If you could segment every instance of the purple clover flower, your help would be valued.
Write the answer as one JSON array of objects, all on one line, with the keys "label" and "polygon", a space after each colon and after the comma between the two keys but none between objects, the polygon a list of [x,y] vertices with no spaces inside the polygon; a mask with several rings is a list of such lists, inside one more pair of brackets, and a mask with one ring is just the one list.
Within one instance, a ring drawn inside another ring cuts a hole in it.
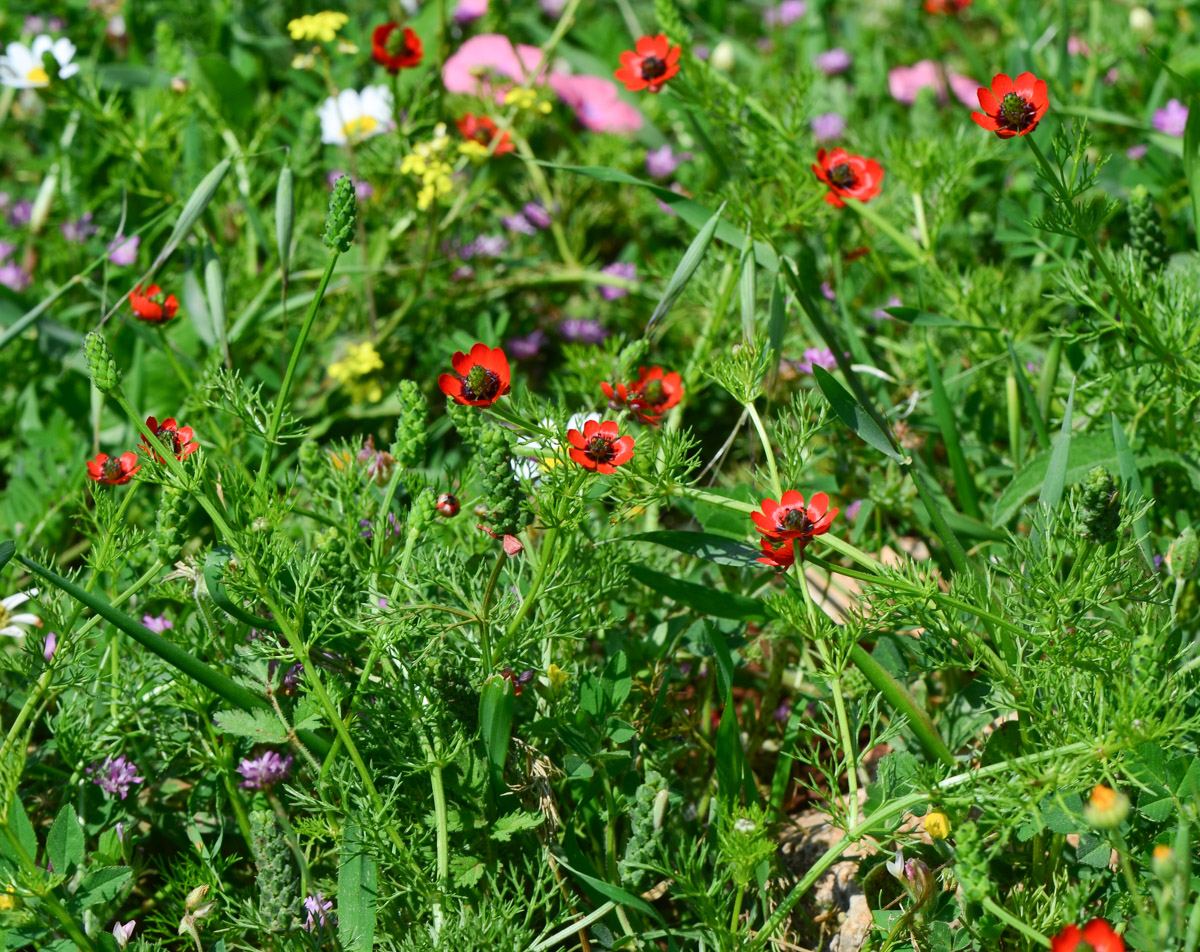
[{"label": "purple clover flower", "polygon": [[505,350],[509,357],[518,360],[529,360],[536,356],[547,341],[547,335],[540,329],[536,328],[524,337],[510,338],[505,345]]},{"label": "purple clover flower", "polygon": [[1183,104],[1177,99],[1171,98],[1163,108],[1155,111],[1153,118],[1153,125],[1156,130],[1173,137],[1180,138],[1184,135],[1189,113],[1188,107]]},{"label": "purple clover flower", "polygon": [[784,0],[776,6],[764,11],[763,18],[765,25],[769,27],[785,27],[802,18],[806,12],[806,3],[802,0]]},{"label": "purple clover flower", "polygon": [[[637,280],[637,268],[635,263],[629,262],[615,262],[601,269],[601,273],[608,274],[628,280]],[[628,288],[606,285],[600,285],[600,291],[605,300],[612,301],[628,296]]]},{"label": "purple clover flower", "polygon": [[539,229],[549,228],[553,220],[550,212],[537,202],[527,202],[522,208],[521,213],[528,223]]},{"label": "purple clover flower", "polygon": [[29,224],[32,218],[33,208],[33,203],[27,199],[23,198],[15,202],[9,210],[8,217],[9,224],[15,227],[22,227]]},{"label": "purple clover flower", "polygon": [[333,905],[332,900],[326,900],[322,892],[318,892],[313,895],[306,897],[304,901],[304,905],[308,915],[304,927],[308,931],[313,931],[318,928],[325,928],[329,923],[326,914],[332,911]]},{"label": "purple clover flower", "polygon": [[0,266],[0,286],[3,286],[16,293],[20,293],[28,289],[32,282],[32,274],[13,261],[9,261]]},{"label": "purple clover flower", "polygon": [[814,136],[818,142],[827,142],[838,139],[846,129],[846,120],[839,114],[835,112],[829,112],[815,116],[810,123]]},{"label": "purple clover flower", "polygon": [[814,366],[819,366],[828,371],[834,370],[837,366],[835,354],[829,348],[809,348],[804,351],[803,359],[796,361],[795,365],[798,370],[812,375]]},{"label": "purple clover flower", "polygon": [[646,173],[653,178],[664,179],[672,176],[681,163],[691,161],[693,157],[691,152],[674,153],[669,144],[656,149],[648,151],[645,160]]},{"label": "purple clover flower", "polygon": [[602,326],[598,320],[583,318],[569,318],[559,323],[559,331],[565,339],[571,342],[598,345],[609,336],[609,331]]},{"label": "purple clover flower", "polygon": [[818,54],[814,59],[814,65],[827,76],[838,75],[847,71],[852,63],[852,56],[844,49],[837,47]]},{"label": "purple clover flower", "polygon": [[83,244],[99,229],[91,223],[94,215],[90,211],[83,214],[78,220],[60,223],[60,230],[64,238],[70,243]]},{"label": "purple clover flower", "polygon": [[1128,159],[1136,161],[1144,158],[1148,151],[1148,146],[1144,144],[1138,144],[1128,148],[1125,154]]},{"label": "purple clover flower", "polygon": [[508,216],[501,217],[501,223],[505,228],[514,233],[528,235],[532,235],[536,234],[538,230],[521,212]]},{"label": "purple clover flower", "polygon": [[93,782],[100,786],[108,795],[118,795],[123,800],[127,797],[130,788],[133,784],[143,782],[143,778],[136,773],[136,767],[122,755],[115,758],[109,757],[99,769],[95,764],[88,768],[88,773],[94,775]]},{"label": "purple clover flower", "polygon": [[240,763],[237,770],[245,778],[240,787],[258,790],[265,790],[288,777],[294,759],[292,755],[281,757],[276,751],[267,750],[257,758],[247,758]]},{"label": "purple clover flower", "polygon": [[134,264],[137,259],[138,250],[141,240],[140,236],[134,236],[127,238],[119,233],[107,246],[109,261],[118,266],[128,266]]},{"label": "purple clover flower", "polygon": [[160,634],[174,627],[173,622],[164,615],[157,616],[153,616],[147,613],[143,617],[142,621],[144,626],[153,632]]},{"label": "purple clover flower", "polygon": [[851,522],[854,522],[862,506],[862,499],[857,499],[850,503],[846,508],[844,513],[847,520]]}]

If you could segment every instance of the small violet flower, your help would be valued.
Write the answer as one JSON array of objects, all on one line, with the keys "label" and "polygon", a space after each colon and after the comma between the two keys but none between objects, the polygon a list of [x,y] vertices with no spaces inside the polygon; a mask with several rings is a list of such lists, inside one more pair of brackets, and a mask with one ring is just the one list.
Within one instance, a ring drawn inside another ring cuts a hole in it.
[{"label": "small violet flower", "polygon": [[601,343],[609,334],[608,330],[603,327],[597,319],[570,318],[561,322],[559,326],[560,333],[567,341],[595,345]]},{"label": "small violet flower", "polygon": [[55,654],[57,647],[57,636],[55,632],[49,632],[44,643],[43,656],[46,662],[50,662]]},{"label": "small violet flower", "polygon": [[515,337],[508,340],[505,345],[505,351],[510,358],[518,360],[529,360],[536,356],[547,341],[547,336],[543,330],[535,329],[523,337]]},{"label": "small violet flower", "polygon": [[823,73],[828,76],[838,75],[847,71],[852,63],[852,56],[845,50],[839,47],[819,53],[814,59],[814,65]]},{"label": "small violet flower", "polygon": [[[375,189],[370,183],[364,180],[354,180],[356,200],[360,202],[365,201],[370,198],[375,194]],[[344,177],[347,173],[339,169],[335,169],[326,174],[326,183],[330,190],[334,188],[338,179]]]},{"label": "small violet flower", "polygon": [[28,224],[32,218],[33,206],[32,202],[27,199],[22,198],[13,204],[9,210],[8,215],[8,222],[14,227],[22,227]]},{"label": "small violet flower", "polygon": [[833,112],[816,115],[810,123],[814,136],[818,142],[828,142],[840,138],[846,127],[846,121],[840,114]]},{"label": "small violet flower", "polygon": [[522,216],[531,224],[539,229],[544,229],[550,227],[552,220],[551,214],[540,204],[536,202],[527,202],[523,207],[521,211]]},{"label": "small violet flower", "polygon": [[119,795],[120,799],[125,800],[133,784],[143,782],[143,778],[136,773],[136,767],[122,755],[115,758],[109,757],[98,769],[95,764],[88,768],[88,773],[94,775],[93,782],[100,786],[108,795]]},{"label": "small violet flower", "polygon": [[538,230],[522,213],[519,212],[512,215],[501,217],[501,223],[505,228],[514,233],[528,235],[536,234]]},{"label": "small violet flower", "polygon": [[804,351],[804,358],[795,362],[796,368],[802,372],[812,374],[814,366],[819,366],[828,371],[834,370],[837,365],[835,356],[829,348],[809,348]]},{"label": "small violet flower", "polygon": [[0,286],[3,286],[16,293],[20,293],[28,289],[32,282],[32,274],[15,262],[9,261],[0,266]]},{"label": "small violet flower", "polygon": [[769,27],[785,27],[797,21],[803,17],[806,11],[806,3],[802,0],[784,0],[776,6],[764,11],[763,18],[765,25]]},{"label": "small violet flower", "polygon": [[[630,280],[636,280],[637,274],[636,264],[629,262],[615,262],[601,269],[603,273]],[[600,291],[605,300],[612,301],[625,297],[628,293],[627,288],[601,284]]]},{"label": "small violet flower", "polygon": [[128,266],[134,264],[137,259],[138,249],[141,239],[139,235],[127,238],[120,234],[107,245],[109,261],[117,266]]},{"label": "small violet flower", "polygon": [[1184,135],[1189,113],[1188,107],[1183,104],[1177,99],[1171,98],[1163,108],[1155,111],[1153,118],[1153,125],[1156,130],[1173,137],[1180,138]]},{"label": "small violet flower", "polygon": [[670,178],[682,162],[688,162],[692,160],[692,154],[688,152],[674,152],[668,144],[661,147],[647,152],[645,164],[647,174],[653,178],[661,179]]},{"label": "small violet flower", "polygon": [[99,229],[91,223],[94,215],[90,211],[83,214],[78,220],[60,223],[60,230],[64,238],[70,243],[83,244]]},{"label": "small violet flower", "polygon": [[304,905],[308,915],[304,927],[308,931],[313,931],[318,928],[325,928],[328,924],[327,914],[333,909],[333,900],[326,900],[320,891],[313,895],[305,898]]},{"label": "small violet flower", "polygon": [[144,614],[143,619],[143,625],[153,632],[161,634],[170,629],[173,629],[173,622],[168,619],[165,615],[155,616],[148,614]]},{"label": "small violet flower", "polygon": [[274,750],[267,750],[257,758],[247,758],[240,763],[237,770],[245,778],[239,786],[257,790],[265,790],[288,777],[294,758],[290,754],[283,758]]},{"label": "small violet flower", "polygon": [[459,0],[453,15],[454,22],[460,26],[467,25],[484,16],[488,12],[489,0]]},{"label": "small violet flower", "polygon": [[1131,160],[1136,161],[1144,158],[1148,151],[1148,146],[1144,144],[1139,144],[1129,147],[1126,151],[1126,157]]}]

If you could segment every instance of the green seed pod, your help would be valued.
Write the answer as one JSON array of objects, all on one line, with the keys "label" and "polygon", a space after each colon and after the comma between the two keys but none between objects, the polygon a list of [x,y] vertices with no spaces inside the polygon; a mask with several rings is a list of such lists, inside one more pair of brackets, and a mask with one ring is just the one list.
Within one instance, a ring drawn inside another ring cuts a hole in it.
[{"label": "green seed pod", "polygon": [[528,521],[528,504],[512,466],[512,436],[508,430],[493,426],[484,428],[480,434],[478,445],[478,461],[481,469],[482,485],[490,510],[487,520],[491,530],[497,534],[516,535]]},{"label": "green seed pod", "polygon": [[1141,254],[1148,268],[1156,272],[1161,271],[1169,261],[1170,255],[1163,230],[1161,217],[1148,192],[1144,186],[1137,186],[1131,191],[1128,208],[1130,223],[1130,243],[1134,250]]},{"label": "green seed pod", "polygon": [[327,247],[339,253],[346,253],[352,243],[356,219],[356,201],[354,184],[350,176],[346,175],[337,180],[329,202],[326,225],[323,241]]},{"label": "green seed pod", "polygon": [[1169,547],[1166,559],[1167,568],[1176,579],[1190,579],[1196,576],[1198,566],[1200,566],[1200,540],[1194,527],[1188,525]]},{"label": "green seed pod", "polygon": [[655,0],[654,5],[655,14],[659,24],[660,31],[666,35],[671,43],[682,45],[686,50],[691,48],[692,34],[685,24],[675,0]]},{"label": "green seed pod", "polygon": [[282,268],[286,271],[289,267],[295,215],[294,194],[294,179],[292,170],[286,166],[280,172],[277,187],[275,208],[277,248]]},{"label": "green seed pod", "polygon": [[286,838],[273,813],[266,810],[251,811],[250,818],[257,872],[256,881],[260,912],[264,918],[264,927],[274,933],[290,930],[297,925],[299,906],[299,883]]},{"label": "green seed pod", "polygon": [[156,517],[156,529],[153,538],[154,553],[160,562],[167,565],[173,564],[179,557],[185,540],[188,509],[188,499],[184,494],[166,487]]},{"label": "green seed pod", "polygon": [[1120,523],[1121,508],[1119,486],[1114,476],[1103,467],[1095,467],[1083,482],[1080,502],[1081,534],[1097,544],[1104,545],[1114,540]]},{"label": "green seed pod", "polygon": [[425,460],[427,404],[418,386],[413,380],[403,380],[399,383],[397,394],[400,405],[400,412],[397,420],[395,441],[392,445],[391,452],[400,466],[405,469],[410,469],[421,465]]},{"label": "green seed pod", "polygon": [[446,405],[447,413],[455,429],[465,442],[474,446],[479,444],[483,434],[487,429],[487,424],[475,408],[458,404],[448,401]]},{"label": "green seed pod", "polygon": [[102,334],[94,331],[86,335],[84,343],[86,360],[91,378],[96,389],[102,393],[109,394],[118,388],[120,381],[120,373],[106,341]]},{"label": "green seed pod", "polygon": [[971,820],[960,825],[955,840],[956,851],[954,872],[968,902],[980,902],[992,892],[988,860],[983,850],[979,832]]}]

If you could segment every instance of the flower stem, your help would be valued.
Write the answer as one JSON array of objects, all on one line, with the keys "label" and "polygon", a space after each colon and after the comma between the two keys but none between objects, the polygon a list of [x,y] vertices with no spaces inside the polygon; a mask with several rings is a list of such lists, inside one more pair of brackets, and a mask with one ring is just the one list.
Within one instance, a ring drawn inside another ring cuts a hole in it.
[{"label": "flower stem", "polygon": [[985,896],[982,901],[982,905],[995,916],[1008,925],[1043,947],[1050,947],[1050,940],[1039,932],[1001,906],[989,896]]},{"label": "flower stem", "polygon": [[540,559],[535,577],[531,587],[513,620],[506,631],[505,636],[506,641],[511,639],[522,622],[536,604],[549,568],[559,536],[558,526],[547,529],[544,541],[541,548]]},{"label": "flower stem", "polygon": [[768,467],[773,490],[777,499],[781,499],[783,492],[772,447],[768,437],[762,420],[752,400],[744,405],[759,436]]},{"label": "flower stem", "polygon": [[500,572],[508,557],[502,548],[500,553],[489,577],[481,604],[479,616],[481,653],[483,658],[485,679],[493,674],[493,663],[490,632],[489,608]]}]

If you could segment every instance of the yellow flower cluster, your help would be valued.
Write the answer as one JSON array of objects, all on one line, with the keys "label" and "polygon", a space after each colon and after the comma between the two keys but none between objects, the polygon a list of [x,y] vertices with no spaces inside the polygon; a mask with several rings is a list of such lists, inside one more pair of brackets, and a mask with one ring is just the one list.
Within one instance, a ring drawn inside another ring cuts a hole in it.
[{"label": "yellow flower cluster", "polygon": [[403,159],[400,168],[401,173],[418,177],[422,183],[417,196],[417,205],[420,210],[427,210],[439,197],[449,194],[453,189],[452,175],[453,167],[443,156],[451,143],[444,123],[439,123],[434,130],[434,136],[430,141],[414,145],[412,152]]},{"label": "yellow flower cluster", "polygon": [[348,21],[348,15],[339,12],[323,11],[318,13],[304,16],[291,20],[288,24],[288,30],[293,40],[305,41],[332,42],[336,34]]},{"label": "yellow flower cluster", "polygon": [[520,110],[537,112],[543,115],[549,114],[552,110],[551,102],[542,98],[536,90],[524,88],[514,88],[507,93],[504,100],[505,105],[514,106]]},{"label": "yellow flower cluster", "polygon": [[369,378],[373,372],[382,369],[384,365],[373,344],[369,341],[359,344],[348,345],[345,358],[328,366],[328,375],[343,386],[355,402],[377,402],[382,399],[383,394],[382,387],[378,380]]}]

